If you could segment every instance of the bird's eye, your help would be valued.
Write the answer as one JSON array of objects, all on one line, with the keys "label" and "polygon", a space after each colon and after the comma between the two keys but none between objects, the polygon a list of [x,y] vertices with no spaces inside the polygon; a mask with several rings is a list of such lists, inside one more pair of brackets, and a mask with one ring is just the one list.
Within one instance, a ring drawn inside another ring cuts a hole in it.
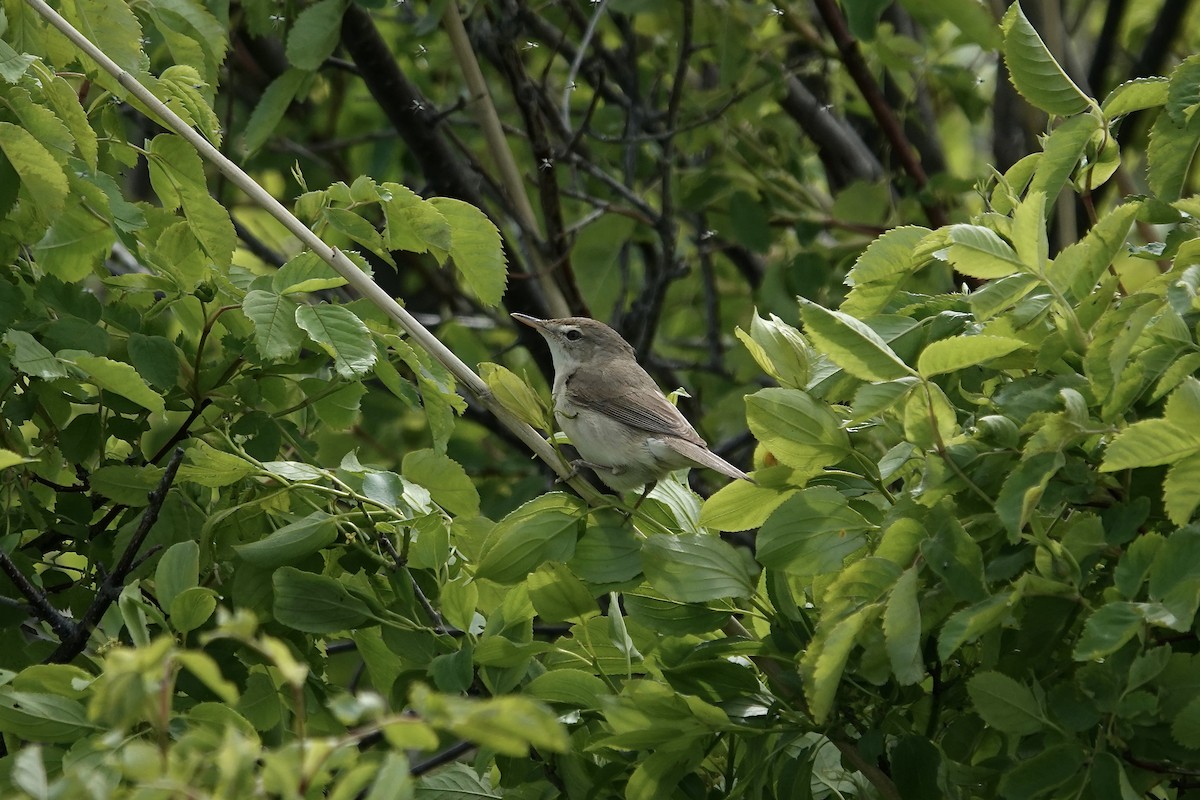
[{"label": "bird's eye", "polygon": [[583,336],[582,332],[577,329],[569,329],[565,334],[566,338],[571,341],[576,341],[580,340]]}]

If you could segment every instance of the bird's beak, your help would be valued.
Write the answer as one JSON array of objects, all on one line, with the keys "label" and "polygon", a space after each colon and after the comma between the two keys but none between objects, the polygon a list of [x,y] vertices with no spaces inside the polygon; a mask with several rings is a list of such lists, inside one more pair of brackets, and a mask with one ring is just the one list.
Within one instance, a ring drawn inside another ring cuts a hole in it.
[{"label": "bird's beak", "polygon": [[520,313],[512,313],[511,316],[518,321],[528,326],[540,331],[544,330],[544,325],[545,321],[532,316]]}]

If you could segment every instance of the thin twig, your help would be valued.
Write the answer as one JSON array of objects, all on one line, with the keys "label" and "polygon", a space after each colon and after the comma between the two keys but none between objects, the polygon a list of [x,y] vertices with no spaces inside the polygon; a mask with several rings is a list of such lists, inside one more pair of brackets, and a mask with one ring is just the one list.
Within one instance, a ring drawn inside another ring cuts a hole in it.
[{"label": "thin twig", "polygon": [[66,636],[60,636],[60,646],[45,659],[45,663],[68,663],[83,651],[92,632],[118,595],[126,579],[139,562],[139,551],[147,536],[157,520],[183,459],[184,450],[176,449],[157,486],[148,495],[149,502],[139,524],[114,568],[103,580],[86,611]]},{"label": "thin twig", "polygon": [[571,130],[570,111],[570,97],[575,88],[575,81],[591,40],[594,35],[598,24],[607,6],[607,0],[599,0],[583,34],[577,49],[575,56],[570,65],[563,89],[561,107],[562,123],[565,130]]},{"label": "thin twig", "polygon": [[76,624],[56,609],[49,601],[44,593],[30,582],[5,552],[0,551],[0,567],[33,608],[39,618],[47,623],[58,637],[62,640],[73,634]]},{"label": "thin twig", "polygon": [[[905,171],[918,189],[924,189],[928,183],[928,178],[913,148],[862,55],[857,41],[850,32],[835,0],[814,0],[822,19],[832,35],[842,60]],[[936,204],[922,201],[922,206],[930,223],[936,228],[947,224],[946,211]]]}]

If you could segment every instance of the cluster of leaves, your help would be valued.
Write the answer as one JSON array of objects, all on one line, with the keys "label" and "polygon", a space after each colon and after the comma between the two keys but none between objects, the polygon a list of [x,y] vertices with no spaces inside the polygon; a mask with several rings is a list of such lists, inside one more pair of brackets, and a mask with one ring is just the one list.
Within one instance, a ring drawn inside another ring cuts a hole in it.
[{"label": "cluster of leaves", "polygon": [[[19,0],[5,0],[0,53],[0,252],[10,265],[0,295],[0,463],[6,527],[0,543],[0,616],[28,640],[0,655],[0,784],[9,794],[125,797],[147,790],[216,796],[594,796],[1129,797],[1174,791],[1200,764],[1195,618],[1200,599],[1199,380],[1200,204],[1182,195],[1199,137],[1195,58],[1165,77],[1124,84],[1098,104],[1067,78],[1015,4],[996,33],[976,6],[955,3],[954,22],[974,43],[1000,45],[1016,89],[1056,121],[1042,148],[987,181],[980,215],[958,225],[892,228],[857,257],[839,311],[808,300],[737,332],[753,362],[777,384],[746,398],[758,483],[735,482],[704,501],[677,476],[660,483],[633,518],[539,484],[484,476],[488,439],[453,437],[467,408],[446,368],[402,337],[377,307],[338,294],[345,281],[307,251],[270,270],[234,262],[238,235],[226,209],[211,197],[199,156],[172,133],[131,144],[118,82],[78,58]],[[361,177],[300,194],[295,212],[370,272],[414,255],[453,267],[474,308],[498,303],[505,288],[505,256],[497,229],[472,205]],[[223,21],[199,4],[170,0],[137,5],[91,0],[65,4],[68,17],[215,143],[223,135],[211,104],[226,41]],[[242,135],[247,154],[262,146],[335,48],[346,3],[325,0],[299,13],[286,43],[292,69],[274,80]],[[1104,209],[1077,241],[1051,258],[1047,222],[1061,192],[1094,214],[1123,159],[1113,133],[1131,113],[1157,112],[1147,156],[1150,194]],[[495,395],[548,434],[544,403],[517,376],[528,356],[483,368]],[[765,249],[766,218],[744,194],[729,199],[728,220],[738,244]],[[604,269],[583,279],[590,300],[618,303],[621,282]],[[117,178],[143,164],[158,202],[128,199]],[[148,76],[143,34],[184,65]],[[1166,231],[1165,242],[1127,250],[1134,224]],[[251,26],[263,34],[274,26],[263,4],[246,4]],[[618,233],[611,214],[589,234],[592,250]],[[975,283],[967,293],[937,293],[952,270]],[[847,4],[858,32],[875,26],[868,4]],[[359,457],[394,446],[391,462]],[[62,76],[76,66],[94,88]]]}]

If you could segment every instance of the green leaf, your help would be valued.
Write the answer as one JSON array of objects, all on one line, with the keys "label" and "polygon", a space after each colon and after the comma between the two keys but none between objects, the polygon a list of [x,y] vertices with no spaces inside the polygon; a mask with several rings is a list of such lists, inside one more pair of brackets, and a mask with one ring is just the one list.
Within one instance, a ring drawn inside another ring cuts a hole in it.
[{"label": "green leaf", "polygon": [[50,152],[28,132],[22,128],[9,122],[0,122],[0,149],[20,179],[20,187],[34,205],[38,219],[45,223],[51,222],[64,210],[68,189],[67,177]]},{"label": "green leaf", "polygon": [[1089,231],[1085,237],[1073,243],[1058,254],[1048,272],[1051,281],[1073,297],[1081,300],[1089,295],[1123,247],[1136,214],[1141,207],[1140,203],[1130,201],[1103,215]]},{"label": "green leaf", "polygon": [[869,606],[836,623],[830,631],[821,633],[805,652],[802,662],[808,678],[805,682],[805,694],[809,703],[809,712],[819,725],[825,721],[832,709],[834,697],[850,655],[865,624],[878,613],[878,608]]},{"label": "green leaf", "polygon": [[[144,72],[146,61],[141,49],[142,29],[130,6],[122,0],[75,0],[63,5],[63,14],[76,28],[122,69],[135,76]],[[86,67],[89,71],[93,68],[89,59]]]},{"label": "green leaf", "polygon": [[782,490],[745,481],[739,480],[728,483],[704,502],[699,519],[700,526],[721,531],[742,531],[757,528],[784,502],[796,492],[791,489]]},{"label": "green leaf", "polygon": [[977,225],[957,224],[950,227],[949,237],[951,243],[947,255],[950,262],[958,272],[975,278],[988,279],[1003,278],[1025,270],[1025,266],[1012,247],[991,230]]},{"label": "green leaf", "polygon": [[1164,481],[1164,505],[1169,519],[1176,525],[1183,526],[1190,521],[1200,502],[1200,452],[1172,464]]},{"label": "green leaf", "polygon": [[180,633],[187,633],[200,627],[211,618],[217,604],[217,595],[213,590],[206,587],[195,586],[184,590],[175,596],[167,608],[172,629]]},{"label": "green leaf", "polygon": [[88,381],[100,388],[126,398],[154,413],[163,413],[165,406],[163,397],[152,389],[131,365],[76,350],[63,350],[57,354],[59,358],[67,362],[84,373]]},{"label": "green leaf", "polygon": [[744,344],[763,370],[782,385],[798,389],[804,389],[809,382],[812,361],[816,358],[816,354],[798,331],[772,313],[769,319],[760,318],[756,312],[752,318],[749,336],[738,327],[734,333]]},{"label": "green leaf", "polygon": [[590,617],[598,615],[600,611],[592,592],[562,563],[553,562],[543,564],[529,576],[527,582],[530,600],[541,619],[548,622],[559,622],[563,621],[580,622]]},{"label": "green leaf", "polygon": [[349,630],[363,625],[373,618],[370,611],[363,602],[349,593],[343,584],[332,578],[302,571],[285,565],[274,572],[272,578],[274,593],[274,617],[282,624],[299,631],[315,634],[330,634]]},{"label": "green leaf", "polygon": [[1006,477],[995,502],[996,513],[1008,532],[1010,542],[1016,542],[1020,533],[1038,505],[1051,479],[1065,465],[1065,457],[1060,451],[1039,453],[1023,460]]},{"label": "green leaf", "polygon": [[454,515],[461,517],[470,517],[479,514],[480,498],[475,486],[462,466],[445,455],[430,449],[408,452],[403,458],[402,469],[405,478],[427,489],[435,502]]},{"label": "green leaf", "polygon": [[1197,610],[1200,605],[1200,528],[1188,527],[1177,530],[1168,537],[1157,554],[1149,574],[1149,592],[1151,600],[1160,600],[1174,619],[1152,621],[1178,631],[1190,630]]},{"label": "green leaf", "polygon": [[275,132],[294,99],[304,91],[312,75],[303,69],[292,68],[285,71],[273,80],[262,93],[243,130],[240,145],[243,157],[249,157],[261,149]]},{"label": "green leaf", "polygon": [[1074,649],[1073,658],[1077,661],[1090,661],[1102,658],[1116,651],[1143,629],[1146,621],[1137,604],[1125,602],[1109,602],[1093,612],[1088,618]]},{"label": "green leaf", "polygon": [[305,250],[290,259],[271,276],[271,289],[279,295],[295,294],[322,291],[346,285],[346,279],[339,274],[322,258],[310,250]]},{"label": "green leaf", "polygon": [[0,40],[0,77],[11,84],[16,84],[33,62],[37,60],[36,56],[19,53],[6,42]]},{"label": "green leaf", "polygon": [[195,67],[184,64],[175,64],[166,68],[152,85],[155,95],[172,109],[184,122],[200,131],[208,141],[219,148],[222,140],[220,120],[201,91],[208,86]]},{"label": "green leaf", "polygon": [[369,329],[355,313],[343,306],[323,304],[316,306],[301,306],[295,310],[295,322],[334,359],[334,367],[338,374],[347,379],[359,378],[371,371],[377,357],[377,350]]},{"label": "green leaf", "polygon": [[519,419],[532,427],[548,432],[552,429],[549,409],[541,397],[515,374],[503,366],[490,362],[480,362],[479,367],[479,374],[498,401]]},{"label": "green leaf", "polygon": [[1085,762],[1085,754],[1074,742],[1058,744],[1044,749],[1005,770],[999,785],[1000,795],[1015,800],[1029,800],[1051,794],[1056,788],[1065,784],[1079,773]]},{"label": "green leaf", "polygon": [[530,682],[522,689],[524,693],[549,703],[560,703],[573,708],[598,709],[601,699],[613,695],[603,680],[589,673],[574,669],[561,669],[541,674]]},{"label": "green leaf", "polygon": [[1159,107],[1166,103],[1168,94],[1168,78],[1152,75],[1151,77],[1139,78],[1124,82],[1111,91],[1101,105],[1101,110],[1110,119],[1138,111]]},{"label": "green leaf", "polygon": [[794,575],[807,576],[825,574],[840,569],[846,557],[862,548],[866,542],[866,531],[872,527],[859,513],[851,509],[846,498],[834,488],[827,486],[816,486],[802,490],[779,507],[761,527],[757,537],[756,559],[766,568],[782,570]]},{"label": "green leaf", "polygon": [[892,350],[880,335],[863,322],[845,313],[830,310],[800,297],[801,315],[806,332],[819,351],[824,353],[849,374],[866,381],[888,381],[915,374]]},{"label": "green leaf", "polygon": [[883,628],[889,660],[894,674],[901,685],[914,685],[924,679],[925,670],[920,648],[921,644],[921,615],[917,592],[918,569],[913,567],[903,572],[892,588],[884,613]]},{"label": "green leaf", "polygon": [[254,342],[261,356],[268,362],[289,361],[297,358],[305,335],[296,322],[298,303],[277,293],[256,289],[247,293],[242,304],[243,311],[254,325]]},{"label": "green leaf", "polygon": [[134,507],[140,507],[148,504],[148,493],[154,489],[161,480],[164,472],[162,468],[151,466],[138,467],[122,465],[110,465],[94,470],[91,475],[90,486],[94,491],[119,503]]},{"label": "green leaf", "polygon": [[178,480],[213,488],[217,488],[233,484],[257,472],[256,465],[237,455],[217,450],[201,440],[193,440],[192,446],[187,449],[187,462],[179,468]]},{"label": "green leaf", "polygon": [[990,335],[972,335],[939,340],[931,343],[924,349],[918,359],[917,369],[920,374],[927,378],[935,375],[954,372],[1007,355],[1026,346],[1023,341],[1009,337]]},{"label": "green leaf", "polygon": [[10,467],[25,463],[30,463],[36,460],[26,458],[17,453],[7,449],[0,448],[0,470],[6,469]]},{"label": "green leaf", "polygon": [[704,602],[726,598],[749,597],[753,592],[753,584],[747,563],[734,548],[716,536],[700,534],[671,535],[663,534],[649,537],[643,544],[641,551],[643,570],[649,583],[668,599],[684,602]]},{"label": "green leaf", "polygon": [[948,512],[943,505],[934,509],[927,527],[935,531],[933,536],[923,541],[920,549],[928,565],[942,580],[953,595],[964,601],[976,602],[986,598],[988,593],[984,580],[983,553],[978,543],[968,534],[959,520]]},{"label": "green leaf", "polygon": [[285,52],[289,63],[300,70],[315,71],[321,68],[327,58],[332,54],[338,43],[345,6],[343,0],[321,0],[307,8],[299,14],[288,33]]},{"label": "green leaf", "polygon": [[1176,742],[1185,747],[1193,750],[1200,749],[1200,697],[1195,697],[1185,704],[1175,716],[1171,725],[1171,732]]},{"label": "green leaf", "polygon": [[188,227],[207,255],[221,268],[228,268],[238,239],[227,210],[209,194],[202,161],[194,148],[179,136],[161,133],[150,142],[152,158],[148,159],[152,184],[164,205],[172,209],[181,204]]},{"label": "green leaf", "polygon": [[76,741],[99,728],[88,719],[83,705],[76,700],[52,694],[18,691],[3,686],[0,690],[0,732],[8,733],[29,741],[51,743]]},{"label": "green leaf", "polygon": [[1066,116],[1080,113],[1087,109],[1093,102],[1066,74],[1055,60],[1036,31],[1025,16],[1018,2],[1013,2],[1000,23],[1003,36],[1003,51],[1010,78],[1018,92],[1033,105],[1051,114]]},{"label": "green leaf", "polygon": [[1044,714],[1032,692],[1025,686],[1005,675],[995,671],[983,671],[975,674],[968,682],[967,689],[973,705],[986,724],[1002,732],[1017,735],[1033,734],[1042,730],[1047,724]]},{"label": "green leaf", "polygon": [[491,220],[480,210],[462,201],[449,198],[433,198],[427,202],[441,213],[449,224],[452,232],[449,254],[456,268],[463,277],[471,291],[487,306],[497,305],[503,296],[507,282],[506,260],[500,235]]},{"label": "green leaf", "polygon": [[354,211],[348,209],[333,207],[327,207],[322,210],[322,216],[329,224],[332,229],[343,234],[353,241],[359,243],[375,254],[394,266],[390,255],[385,247],[381,233],[376,229],[374,225]]},{"label": "green leaf", "polygon": [[780,461],[807,474],[814,474],[822,468],[839,462],[849,454],[849,439],[838,418],[827,405],[816,400],[806,393],[797,389],[767,388],[745,398],[747,423],[757,439]]},{"label": "green leaf", "polygon": [[985,633],[995,628],[1007,618],[1012,600],[1011,594],[1006,593],[993,596],[960,610],[949,617],[943,626],[938,639],[938,656],[944,663],[963,645],[977,639]]},{"label": "green leaf", "polygon": [[54,219],[46,233],[33,247],[34,254],[42,269],[66,282],[79,281],[91,275],[111,249],[115,236],[111,225],[83,204],[72,204]]},{"label": "green leaf", "polygon": [[183,541],[172,545],[162,554],[155,571],[155,598],[161,607],[169,608],[173,599],[186,590],[198,585],[199,577],[199,545],[193,541]]},{"label": "green leaf", "polygon": [[12,365],[24,374],[49,380],[68,377],[67,367],[29,333],[14,328],[4,332],[3,340],[12,351]]},{"label": "green leaf", "polygon": [[917,226],[904,226],[891,229],[875,239],[858,258],[844,281],[852,288],[841,306],[841,310],[857,318],[861,318],[883,312],[898,294],[904,279],[924,264],[925,259],[918,254],[917,246],[930,233],[929,229]]},{"label": "green leaf", "polygon": [[234,546],[234,549],[241,558],[261,568],[273,568],[297,561],[330,545],[338,539],[338,532],[332,517],[324,511],[315,511],[307,516],[279,528],[264,538],[257,541]]},{"label": "green leaf", "polygon": [[384,182],[380,187],[386,224],[385,240],[390,250],[403,250],[417,253],[434,252],[440,263],[451,250],[452,234],[450,222],[435,205],[423,199],[405,186],[392,182]]},{"label": "green leaf", "polygon": [[566,731],[552,710],[532,698],[512,695],[485,699],[471,699],[435,694],[419,684],[413,689],[411,697],[412,706],[421,717],[436,727],[448,730],[457,737],[469,740],[499,753],[517,758],[527,758],[531,747],[544,752],[562,753],[569,749],[569,740]]},{"label": "green leaf", "polygon": [[128,341],[129,356],[134,367],[153,386],[165,390],[174,386],[178,378],[180,352],[170,340],[161,336],[147,336],[136,332],[130,334]]},{"label": "green leaf", "polygon": [[1165,419],[1148,419],[1134,423],[1119,433],[1107,446],[1100,470],[1106,472],[1180,462],[1200,452],[1200,425],[1187,425]]},{"label": "green leaf", "polygon": [[545,561],[568,562],[574,552],[578,523],[586,509],[582,500],[559,492],[540,496],[516,509],[497,524],[483,545],[481,558],[475,576],[504,584],[518,583]]},{"label": "green leaf", "polygon": [[1064,185],[1083,157],[1089,141],[1101,128],[1102,122],[1094,115],[1087,114],[1069,118],[1055,128],[1045,142],[1043,155],[1038,163],[1028,189],[1029,195],[1039,191],[1048,198],[1047,213],[1054,208],[1053,200],[1057,198]]},{"label": "green leaf", "polygon": [[1159,200],[1172,201],[1180,198],[1195,154],[1200,141],[1200,114],[1193,114],[1185,123],[1166,113],[1160,113],[1151,128],[1149,145],[1146,152],[1149,185]]}]

